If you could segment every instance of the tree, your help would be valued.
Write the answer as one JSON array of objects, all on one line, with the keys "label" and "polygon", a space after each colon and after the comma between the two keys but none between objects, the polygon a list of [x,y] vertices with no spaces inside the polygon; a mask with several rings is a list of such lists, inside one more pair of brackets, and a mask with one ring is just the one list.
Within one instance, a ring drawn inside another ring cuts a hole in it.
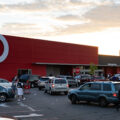
[{"label": "tree", "polygon": [[95,64],[91,63],[90,66],[90,73],[91,75],[95,75],[95,70],[97,70],[97,66]]}]

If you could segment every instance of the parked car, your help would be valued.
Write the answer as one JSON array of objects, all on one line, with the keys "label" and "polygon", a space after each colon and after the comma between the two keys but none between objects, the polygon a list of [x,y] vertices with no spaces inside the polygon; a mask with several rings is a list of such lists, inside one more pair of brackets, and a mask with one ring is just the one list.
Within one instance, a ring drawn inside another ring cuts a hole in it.
[{"label": "parked car", "polygon": [[37,86],[38,85],[38,81],[40,78],[40,76],[38,75],[28,74],[24,74],[20,76],[20,81],[24,83],[28,82],[26,81],[28,80],[30,84],[30,85],[32,88]]},{"label": "parked car", "polygon": [[120,74],[116,74],[113,76],[117,77],[120,77]]},{"label": "parked car", "polygon": [[38,80],[38,87],[40,91],[42,88],[45,88],[45,85],[46,81],[47,81],[51,78],[47,77],[40,77],[40,80]]},{"label": "parked car", "polygon": [[59,93],[64,92],[65,94],[66,95],[67,95],[69,88],[68,81],[66,79],[62,78],[54,78],[52,79],[48,79],[50,80],[46,82],[45,87],[45,93],[48,92],[52,95],[52,94],[57,93]]},{"label": "parked car", "polygon": [[108,79],[111,81],[120,81],[120,74],[116,74],[112,76]]},{"label": "parked car", "polygon": [[92,78],[91,76],[91,81],[107,81],[104,76],[93,76]]},{"label": "parked car", "polygon": [[0,86],[0,102],[4,102],[9,99],[13,99],[15,94],[14,95],[14,91],[11,89],[13,88]]},{"label": "parked car", "polygon": [[68,81],[69,87],[74,86],[78,86],[78,82],[71,76],[67,75],[60,75],[56,77],[67,79],[66,80]]},{"label": "parked car", "polygon": [[81,75],[80,80],[80,85],[86,83],[86,82],[90,82],[91,80],[91,75],[87,74],[83,75]]},{"label": "parked car", "polygon": [[76,75],[74,78],[78,85],[80,85],[80,83],[81,75]]},{"label": "parked car", "polygon": [[7,87],[11,87],[12,86],[12,82],[9,82],[8,80],[1,78],[0,79],[0,86]]},{"label": "parked car", "polygon": [[82,85],[78,88],[73,90],[70,90],[68,94],[68,98],[69,98],[72,104],[75,104],[80,101],[85,101],[92,102],[90,101],[94,102],[98,102],[100,106],[104,106],[102,107],[109,105],[107,104],[112,103],[116,104],[119,101],[117,96],[118,92],[118,91],[120,88],[120,82],[116,82],[106,81],[104,82],[100,81],[98,82],[88,82]]}]

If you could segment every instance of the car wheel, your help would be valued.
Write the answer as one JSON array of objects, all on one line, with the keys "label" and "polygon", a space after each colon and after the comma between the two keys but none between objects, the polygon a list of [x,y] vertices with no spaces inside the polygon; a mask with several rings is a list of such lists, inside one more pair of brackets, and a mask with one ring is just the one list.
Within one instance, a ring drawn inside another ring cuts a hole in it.
[{"label": "car wheel", "polygon": [[69,94],[67,93],[69,92],[64,92],[65,95]]},{"label": "car wheel", "polygon": [[41,90],[41,87],[39,87],[39,90]]},{"label": "car wheel", "polygon": [[44,93],[47,93],[47,90],[44,90]]},{"label": "car wheel", "polygon": [[76,95],[72,95],[71,100],[71,101],[72,104],[76,104],[77,103],[77,99]]},{"label": "car wheel", "polygon": [[87,104],[90,104],[90,101],[86,101]]},{"label": "car wheel", "polygon": [[99,104],[102,108],[103,107],[107,106],[107,100],[104,98],[100,98],[99,100]]},{"label": "car wheel", "polygon": [[7,98],[5,94],[0,94],[0,100],[1,102],[5,102]]}]

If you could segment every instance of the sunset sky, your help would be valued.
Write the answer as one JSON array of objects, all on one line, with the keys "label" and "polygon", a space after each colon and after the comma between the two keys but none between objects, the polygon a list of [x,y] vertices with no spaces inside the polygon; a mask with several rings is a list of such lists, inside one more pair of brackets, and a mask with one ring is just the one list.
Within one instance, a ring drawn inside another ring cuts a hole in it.
[{"label": "sunset sky", "polygon": [[97,46],[99,47],[99,54],[114,55],[119,55],[120,45],[120,0],[0,0],[0,34],[11,35],[32,38],[44,39],[48,40],[66,42],[71,43],[88,45]]}]

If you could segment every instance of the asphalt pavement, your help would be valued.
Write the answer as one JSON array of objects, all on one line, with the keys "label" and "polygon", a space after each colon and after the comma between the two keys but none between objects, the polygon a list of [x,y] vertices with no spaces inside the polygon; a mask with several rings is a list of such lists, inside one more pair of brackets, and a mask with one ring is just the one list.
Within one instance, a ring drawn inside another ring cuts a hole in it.
[{"label": "asphalt pavement", "polygon": [[4,103],[0,103],[0,116],[14,117],[15,118],[19,120],[119,120],[120,118],[120,110],[118,113],[116,110],[113,104],[105,108],[100,107],[99,105],[94,103],[88,104],[85,102],[79,103],[81,104],[72,105],[67,96],[67,95],[62,94],[50,95],[46,93],[45,94],[43,90],[41,91],[40,91],[36,88],[32,88],[30,94],[25,94],[26,100],[19,102],[16,99],[8,101]]}]

